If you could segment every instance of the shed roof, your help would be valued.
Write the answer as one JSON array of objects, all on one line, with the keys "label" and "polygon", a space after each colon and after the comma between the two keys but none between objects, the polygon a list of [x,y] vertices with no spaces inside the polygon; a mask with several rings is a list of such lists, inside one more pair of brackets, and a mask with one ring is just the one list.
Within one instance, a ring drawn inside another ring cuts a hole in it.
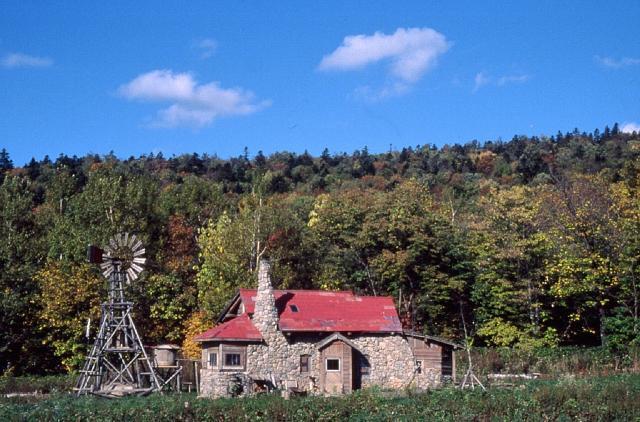
[{"label": "shed roof", "polygon": [[427,335],[418,333],[410,330],[403,330],[404,335],[419,338],[424,340],[449,346],[455,349],[464,349],[461,345],[446,339],[440,337]]},{"label": "shed roof", "polygon": [[261,341],[262,337],[260,333],[251,321],[246,313],[212,328],[197,336],[195,340],[200,342],[214,340],[237,341]]}]

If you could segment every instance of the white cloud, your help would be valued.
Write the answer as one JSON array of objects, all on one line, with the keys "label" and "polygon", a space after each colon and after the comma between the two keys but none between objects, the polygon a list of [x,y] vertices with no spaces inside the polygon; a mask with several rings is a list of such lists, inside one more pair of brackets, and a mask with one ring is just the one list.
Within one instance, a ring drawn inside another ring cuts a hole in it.
[{"label": "white cloud", "polygon": [[483,72],[480,72],[475,75],[474,82],[474,87],[473,92],[477,92],[480,88],[490,83],[491,79]]},{"label": "white cloud", "polygon": [[150,125],[154,127],[161,127],[170,128],[180,126],[203,127],[209,124],[215,119],[216,115],[214,111],[206,109],[194,109],[178,104],[174,104],[167,108],[159,111],[157,114],[158,118]]},{"label": "white cloud", "polygon": [[1,65],[5,68],[13,68],[36,67],[48,67],[53,64],[53,60],[47,57],[43,57],[33,56],[25,54],[19,53],[11,53],[4,56],[1,61]]},{"label": "white cloud", "polygon": [[222,88],[218,82],[212,82],[205,84],[198,84],[191,73],[174,73],[170,70],[155,70],[140,75],[128,83],[119,87],[118,94],[127,99],[155,102],[168,102],[172,104],[168,107],[159,111],[156,120],[152,121],[152,126],[161,127],[174,127],[181,126],[202,127],[210,125],[217,117],[247,115],[256,112],[270,105],[270,101],[256,101],[255,96],[252,92],[239,88]]},{"label": "white cloud", "polygon": [[343,71],[362,69],[368,65],[383,61],[389,61],[389,72],[393,80],[390,86],[386,87],[381,90],[396,95],[406,92],[408,87],[419,80],[427,70],[434,66],[438,58],[450,48],[451,43],[447,41],[444,35],[430,28],[398,28],[393,34],[389,35],[377,31],[372,35],[349,35],[344,38],[342,44],[331,53],[324,56],[318,67],[319,70],[326,71],[334,70]]},{"label": "white cloud", "polygon": [[130,82],[120,87],[118,91],[121,95],[129,99],[158,100],[168,100],[185,101],[192,97],[196,83],[190,73],[183,73],[175,74],[169,70],[155,70],[150,72],[140,75]]},{"label": "white cloud", "polygon": [[199,41],[194,44],[194,48],[198,49],[200,52],[200,58],[207,59],[213,56],[217,48],[218,44],[214,39],[206,38]]},{"label": "white cloud", "polygon": [[501,87],[510,84],[527,82],[532,76],[526,74],[512,75],[507,75],[499,77],[492,77],[488,75],[484,72],[480,72],[475,75],[474,80],[474,84],[473,93],[477,92],[481,88],[488,85],[493,85]]},{"label": "white cloud", "polygon": [[640,124],[633,122],[624,123],[620,130],[624,133],[631,133],[635,132],[640,134]]},{"label": "white cloud", "polygon": [[595,56],[596,61],[597,61],[602,65],[609,68],[619,69],[620,68],[637,65],[640,65],[640,58],[633,58],[625,57],[621,59],[617,60],[610,57]]}]

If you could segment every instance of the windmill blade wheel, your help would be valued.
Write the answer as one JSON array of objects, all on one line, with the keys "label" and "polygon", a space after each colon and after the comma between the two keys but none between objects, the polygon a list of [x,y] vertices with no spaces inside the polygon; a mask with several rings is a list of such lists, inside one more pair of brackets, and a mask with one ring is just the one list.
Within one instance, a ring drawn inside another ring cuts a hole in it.
[{"label": "windmill blade wheel", "polygon": [[139,274],[143,271],[146,260],[144,256],[146,252],[142,242],[133,234],[125,233],[118,233],[109,240],[108,244],[104,249],[103,262],[100,266],[103,274],[108,279],[117,269],[118,264],[120,272],[124,273],[127,284],[138,278]]}]

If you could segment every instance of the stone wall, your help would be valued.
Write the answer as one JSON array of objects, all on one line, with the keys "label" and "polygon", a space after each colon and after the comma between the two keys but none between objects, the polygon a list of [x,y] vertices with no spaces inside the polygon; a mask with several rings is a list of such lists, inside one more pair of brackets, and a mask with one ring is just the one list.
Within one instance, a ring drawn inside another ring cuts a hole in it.
[{"label": "stone wall", "polygon": [[368,335],[349,338],[368,359],[371,365],[370,375],[362,380],[362,387],[378,386],[391,389],[409,388],[425,389],[438,384],[440,380],[439,371],[434,368],[422,368],[422,373],[417,373],[415,361],[407,340],[403,335]]},{"label": "stone wall", "polygon": [[251,394],[253,387],[253,380],[246,372],[228,372],[215,369],[205,368],[200,369],[200,396],[213,398],[220,397],[230,397]]},{"label": "stone wall", "polygon": [[[201,369],[201,395],[211,397],[229,396],[227,386],[231,379],[239,374],[254,380],[275,380],[279,389],[289,385],[313,394],[320,394],[320,371],[324,369],[316,343],[321,339],[317,336],[295,336],[290,341],[279,331],[277,335],[272,336],[269,343],[247,344],[246,366],[243,372],[230,372],[205,368]],[[440,371],[436,368],[423,367],[421,373],[417,372],[414,358],[406,338],[401,335],[362,335],[347,337],[370,362],[370,374],[362,378],[362,388],[377,386],[382,388],[395,389],[411,388],[424,389],[438,385],[440,381]],[[300,373],[300,358],[302,354],[310,355],[310,373]],[[204,356],[208,351],[207,346],[217,350],[217,345],[205,345]],[[249,393],[251,388],[245,387],[244,392]]]}]

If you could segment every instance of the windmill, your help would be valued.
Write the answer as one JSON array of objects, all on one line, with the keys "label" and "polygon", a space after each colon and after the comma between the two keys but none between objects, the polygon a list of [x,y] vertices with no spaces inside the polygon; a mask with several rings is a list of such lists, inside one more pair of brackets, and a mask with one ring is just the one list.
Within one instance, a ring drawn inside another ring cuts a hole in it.
[{"label": "windmill", "polygon": [[142,395],[161,390],[171,379],[179,373],[179,369],[168,380],[163,380],[154,368],[152,359],[148,356],[132,318],[133,303],[125,299],[125,286],[136,280],[141,272],[146,262],[144,244],[135,236],[124,233],[115,235],[104,249],[91,245],[88,249],[89,262],[99,264],[103,274],[108,280],[108,301],[102,304],[100,325],[93,345],[81,371],[79,380],[75,389],[77,395],[90,394],[112,397],[134,394]]}]

